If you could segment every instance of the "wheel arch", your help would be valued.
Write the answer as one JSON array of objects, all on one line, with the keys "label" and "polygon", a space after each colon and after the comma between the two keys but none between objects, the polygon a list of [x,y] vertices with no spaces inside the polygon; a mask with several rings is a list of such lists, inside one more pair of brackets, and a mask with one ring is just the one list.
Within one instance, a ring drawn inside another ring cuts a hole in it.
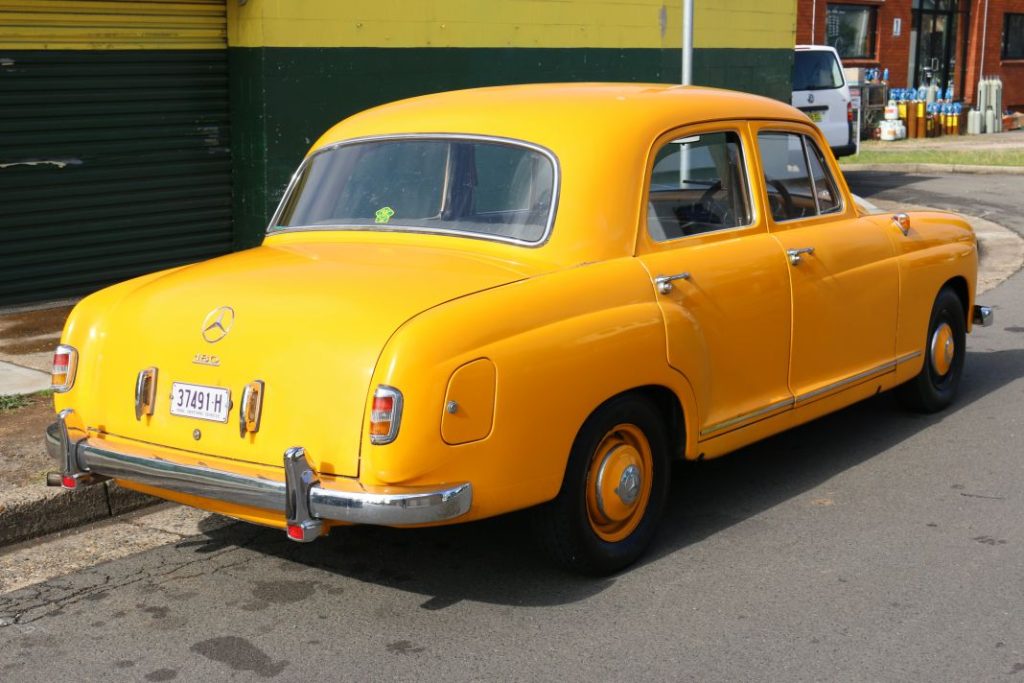
[{"label": "wheel arch", "polygon": [[679,398],[675,392],[663,385],[645,385],[623,393],[633,393],[643,397],[653,403],[665,421],[666,431],[670,448],[670,458],[675,459],[681,459],[685,457],[687,432],[685,420],[685,412]]},{"label": "wheel arch", "polygon": [[[966,278],[961,275],[957,275],[947,280],[938,291],[947,288],[952,289],[960,301],[966,318],[965,323],[968,332],[971,328],[971,307],[970,290]],[[936,296],[939,296],[937,291]]]},{"label": "wheel arch", "polygon": [[629,396],[636,396],[645,400],[652,404],[664,421],[670,452],[670,459],[683,459],[687,450],[686,438],[688,433],[686,422],[686,412],[677,393],[667,386],[658,384],[648,384],[627,389],[610,396],[592,409],[576,431],[577,439],[587,420],[607,404],[622,397]]}]

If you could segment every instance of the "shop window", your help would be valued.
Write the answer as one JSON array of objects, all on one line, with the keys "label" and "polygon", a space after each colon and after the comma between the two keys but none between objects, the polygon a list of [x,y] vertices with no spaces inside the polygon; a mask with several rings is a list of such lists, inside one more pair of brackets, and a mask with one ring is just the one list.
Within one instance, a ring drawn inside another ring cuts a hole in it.
[{"label": "shop window", "polygon": [[877,7],[864,5],[828,4],[826,18],[826,44],[835,48],[842,59],[873,59],[875,55],[875,41],[877,18]]},{"label": "shop window", "polygon": [[1014,14],[1006,13],[1004,17],[1003,44],[1002,55],[1002,59],[1024,59],[1024,14]]}]

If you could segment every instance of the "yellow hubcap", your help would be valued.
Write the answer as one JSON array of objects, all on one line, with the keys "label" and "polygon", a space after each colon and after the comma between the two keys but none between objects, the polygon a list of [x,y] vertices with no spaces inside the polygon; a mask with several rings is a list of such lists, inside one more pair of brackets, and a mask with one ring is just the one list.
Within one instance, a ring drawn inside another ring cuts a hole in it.
[{"label": "yellow hubcap", "polygon": [[592,529],[603,540],[609,542],[619,541],[629,536],[636,528],[642,519],[650,496],[652,481],[653,460],[649,443],[641,430],[633,424],[621,424],[606,433],[593,454],[588,473],[586,496],[588,518]]},{"label": "yellow hubcap", "polygon": [[937,375],[943,376],[948,373],[952,365],[956,349],[952,329],[948,323],[942,322],[933,333],[930,345],[930,354],[932,367]]}]

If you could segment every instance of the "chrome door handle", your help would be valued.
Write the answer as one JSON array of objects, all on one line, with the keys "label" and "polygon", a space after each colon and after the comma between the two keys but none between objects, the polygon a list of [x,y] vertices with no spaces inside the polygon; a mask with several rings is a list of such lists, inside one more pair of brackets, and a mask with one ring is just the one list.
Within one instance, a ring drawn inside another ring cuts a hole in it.
[{"label": "chrome door handle", "polygon": [[678,274],[667,276],[658,276],[653,280],[659,293],[664,294],[668,294],[673,288],[672,282],[678,280],[688,280],[691,276],[689,272],[683,272]]},{"label": "chrome door handle", "polygon": [[790,249],[786,252],[790,262],[794,266],[799,264],[801,261],[801,255],[806,254],[810,255],[814,253],[814,247],[804,247],[806,248]]}]

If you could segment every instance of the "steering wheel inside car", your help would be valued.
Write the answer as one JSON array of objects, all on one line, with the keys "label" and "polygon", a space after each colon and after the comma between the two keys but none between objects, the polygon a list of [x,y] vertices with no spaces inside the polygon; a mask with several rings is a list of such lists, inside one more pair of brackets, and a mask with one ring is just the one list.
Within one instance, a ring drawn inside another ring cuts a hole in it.
[{"label": "steering wheel inside car", "polygon": [[723,190],[723,185],[721,180],[717,180],[703,192],[698,201],[697,205],[708,218],[707,222],[725,227],[730,227],[732,220],[732,208],[729,203],[718,199],[715,195]]},{"label": "steering wheel inside car", "polygon": [[777,193],[768,192],[769,205],[773,219],[778,220],[786,220],[794,217],[794,210],[795,206],[791,195],[780,180],[769,180],[768,183]]}]

